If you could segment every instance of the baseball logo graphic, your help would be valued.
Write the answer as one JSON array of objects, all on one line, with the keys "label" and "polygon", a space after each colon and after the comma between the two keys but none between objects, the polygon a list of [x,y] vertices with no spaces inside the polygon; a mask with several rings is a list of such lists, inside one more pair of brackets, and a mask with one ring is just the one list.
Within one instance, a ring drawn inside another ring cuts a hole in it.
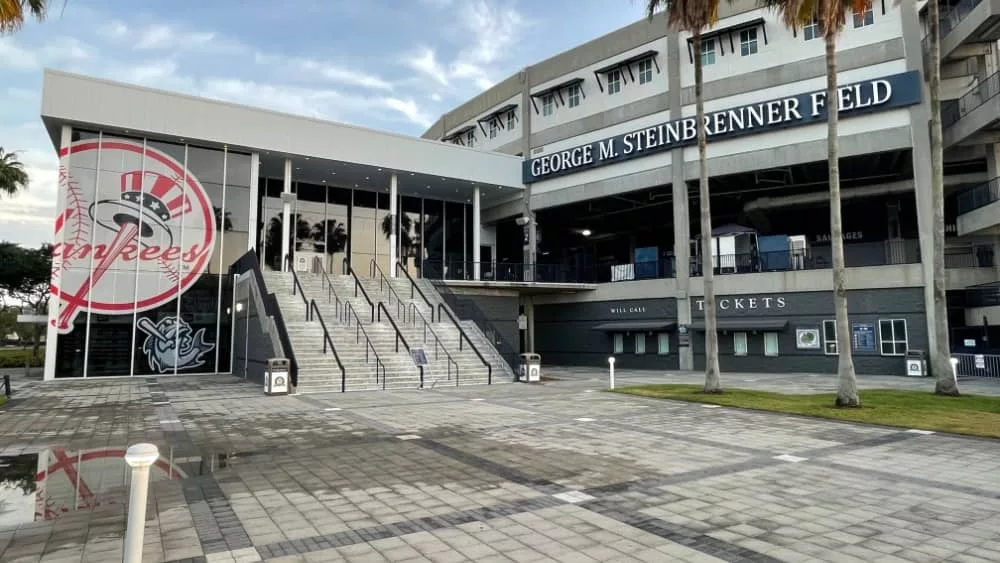
[{"label": "baseball logo graphic", "polygon": [[166,317],[155,323],[147,317],[140,317],[135,325],[147,335],[141,349],[146,355],[150,368],[161,373],[176,370],[194,369],[205,364],[204,355],[215,348],[214,344],[206,342],[204,327],[195,334],[189,324],[177,317]]},{"label": "baseball logo graphic", "polygon": [[75,317],[88,309],[97,314],[114,315],[154,309],[178,297],[194,284],[206,268],[214,248],[216,228],[211,201],[197,178],[172,157],[155,149],[128,140],[81,140],[61,151],[60,186],[65,196],[65,208],[56,219],[51,292],[59,304],[58,318],[52,321],[59,333],[66,334],[73,330]]}]

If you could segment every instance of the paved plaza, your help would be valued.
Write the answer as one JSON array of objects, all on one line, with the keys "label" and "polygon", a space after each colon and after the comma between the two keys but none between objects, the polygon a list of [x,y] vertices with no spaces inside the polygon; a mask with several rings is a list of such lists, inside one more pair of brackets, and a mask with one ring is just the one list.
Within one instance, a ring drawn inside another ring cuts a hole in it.
[{"label": "paved plaza", "polygon": [[[104,562],[121,561],[129,477],[121,457],[126,445],[146,440],[159,446],[162,459],[154,466],[147,517],[144,561],[391,561],[395,562],[592,561],[735,561],[980,562],[1000,560],[1000,441],[846,423],[605,393],[606,371],[552,369],[560,381],[410,391],[265,397],[260,388],[228,376],[43,383],[14,380],[20,390],[0,414],[0,562]],[[834,381],[829,377],[725,375],[727,386],[829,391]],[[618,384],[697,380],[696,376],[622,372]],[[862,379],[862,387],[932,387],[927,379]],[[964,385],[965,391],[1000,394],[1000,382],[980,381]]]}]

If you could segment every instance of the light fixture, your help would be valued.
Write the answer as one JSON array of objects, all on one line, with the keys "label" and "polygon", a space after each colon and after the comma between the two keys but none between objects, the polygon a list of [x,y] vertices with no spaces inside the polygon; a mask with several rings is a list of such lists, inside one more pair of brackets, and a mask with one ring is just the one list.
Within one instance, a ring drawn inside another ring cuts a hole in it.
[{"label": "light fixture", "polygon": [[588,229],[583,229],[580,233],[581,235],[585,237],[589,237],[592,233],[592,231]]}]

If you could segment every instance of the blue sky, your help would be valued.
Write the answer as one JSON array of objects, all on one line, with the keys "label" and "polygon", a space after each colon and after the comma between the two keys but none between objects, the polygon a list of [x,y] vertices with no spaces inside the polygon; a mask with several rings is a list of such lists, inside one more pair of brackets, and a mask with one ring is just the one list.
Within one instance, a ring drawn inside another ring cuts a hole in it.
[{"label": "blue sky", "polygon": [[19,152],[32,178],[29,192],[0,204],[0,239],[34,246],[50,240],[55,206],[57,160],[39,117],[42,69],[46,67],[419,136],[439,115],[522,68],[644,17],[640,0],[574,0],[569,10],[564,0],[286,0],[277,3],[260,0],[67,0],[53,0],[50,18],[44,23],[29,22],[19,33],[0,38],[0,147]]}]

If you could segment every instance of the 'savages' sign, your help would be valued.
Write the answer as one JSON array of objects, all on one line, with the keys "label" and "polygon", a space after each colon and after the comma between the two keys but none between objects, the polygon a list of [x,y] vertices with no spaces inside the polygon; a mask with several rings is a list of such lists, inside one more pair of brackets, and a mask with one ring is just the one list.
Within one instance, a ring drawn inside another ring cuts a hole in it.
[{"label": "'savages' sign", "polygon": [[[523,164],[523,183],[530,183],[680,147],[696,144],[696,117],[687,117],[602,140],[526,160]],[[827,117],[826,91],[822,90],[715,112],[706,113],[704,126],[709,141],[748,135],[825,121]],[[839,87],[838,105],[840,114],[846,117],[904,107],[919,103],[921,92],[920,76],[918,70]]]},{"label": "'savages' sign", "polygon": [[185,292],[203,272],[214,249],[216,228],[211,201],[197,179],[171,156],[150,147],[118,139],[80,141],[61,151],[60,190],[65,199],[56,220],[52,267],[51,293],[58,303],[58,316],[52,323],[62,335],[71,332],[77,315],[84,311],[110,315],[152,310],[169,302]]}]

